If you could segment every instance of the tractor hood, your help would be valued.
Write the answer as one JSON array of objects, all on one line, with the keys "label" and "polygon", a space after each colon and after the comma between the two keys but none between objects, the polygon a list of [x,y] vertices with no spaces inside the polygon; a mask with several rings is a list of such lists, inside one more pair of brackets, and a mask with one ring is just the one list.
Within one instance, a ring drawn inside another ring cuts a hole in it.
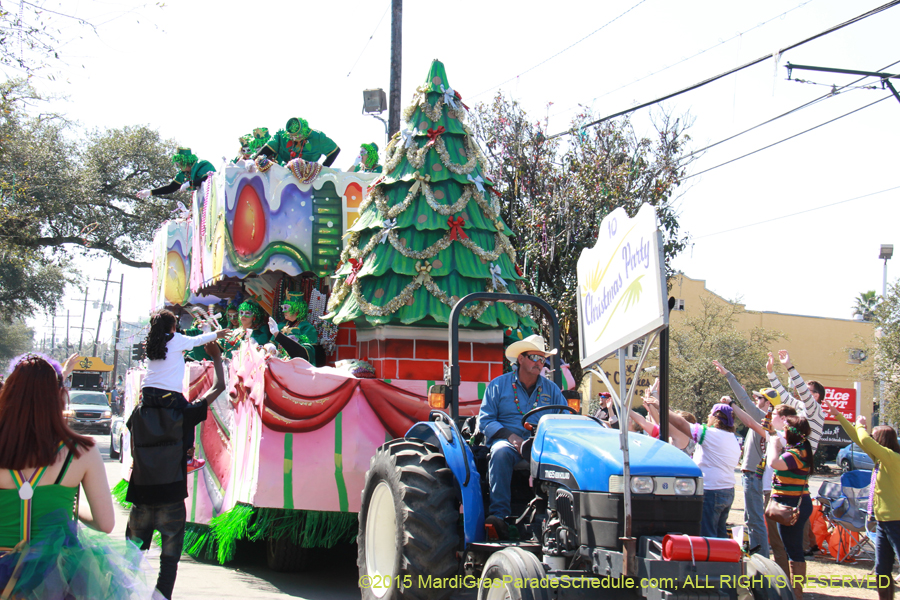
[{"label": "tractor hood", "polygon": [[[623,476],[623,457],[620,448],[620,432],[616,429],[608,429],[589,417],[580,415],[548,415],[541,418],[531,450],[531,475],[545,481],[553,481],[571,489],[598,492],[609,492],[610,476]],[[642,434],[630,433],[628,437],[630,470],[632,476],[675,477],[702,478],[702,471],[685,453],[671,445]]]}]

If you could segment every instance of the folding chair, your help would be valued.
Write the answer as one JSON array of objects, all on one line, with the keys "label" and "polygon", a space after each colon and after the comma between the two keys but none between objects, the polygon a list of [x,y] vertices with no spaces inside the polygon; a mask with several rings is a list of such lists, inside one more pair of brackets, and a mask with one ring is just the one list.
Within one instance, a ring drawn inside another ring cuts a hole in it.
[{"label": "folding chair", "polygon": [[[834,527],[850,533],[845,536],[841,530],[838,535],[840,547],[837,548],[836,559],[839,563],[858,558],[874,559],[874,533],[870,531],[867,512],[871,471],[855,470],[843,474],[839,482],[831,481],[824,481],[818,491],[818,500],[822,507],[822,512],[827,521]],[[853,533],[858,535],[853,540]]]}]

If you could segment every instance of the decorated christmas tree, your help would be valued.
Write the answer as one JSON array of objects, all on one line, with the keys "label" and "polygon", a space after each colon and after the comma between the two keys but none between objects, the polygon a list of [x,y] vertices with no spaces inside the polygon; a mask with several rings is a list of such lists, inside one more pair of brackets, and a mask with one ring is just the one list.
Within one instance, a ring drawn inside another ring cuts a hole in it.
[{"label": "decorated christmas tree", "polygon": [[[451,308],[462,297],[472,292],[490,291],[518,293],[517,283],[522,278],[509,237],[512,233],[500,218],[500,204],[484,171],[486,163],[470,129],[464,122],[467,109],[449,83],[442,62],[433,61],[425,84],[419,87],[411,105],[403,113],[405,128],[393,137],[385,151],[384,176],[372,184],[360,209],[361,216],[348,231],[349,240],[336,275],[339,279],[328,306],[333,323],[352,321],[363,327],[391,324],[415,324],[419,326],[443,326],[448,322]],[[533,326],[528,309],[512,303],[477,303],[465,307],[459,325],[470,328],[517,328],[522,325]]]}]

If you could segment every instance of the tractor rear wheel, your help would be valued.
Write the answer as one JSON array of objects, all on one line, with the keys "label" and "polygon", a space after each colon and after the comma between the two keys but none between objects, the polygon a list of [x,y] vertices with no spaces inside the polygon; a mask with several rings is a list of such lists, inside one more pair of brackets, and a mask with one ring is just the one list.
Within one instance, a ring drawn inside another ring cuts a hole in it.
[{"label": "tractor rear wheel", "polygon": [[359,514],[358,565],[363,600],[438,600],[448,597],[453,590],[446,587],[446,581],[458,573],[459,522],[459,502],[452,471],[447,467],[444,457],[435,446],[413,439],[395,439],[380,447],[371,461],[362,495],[361,510]]}]

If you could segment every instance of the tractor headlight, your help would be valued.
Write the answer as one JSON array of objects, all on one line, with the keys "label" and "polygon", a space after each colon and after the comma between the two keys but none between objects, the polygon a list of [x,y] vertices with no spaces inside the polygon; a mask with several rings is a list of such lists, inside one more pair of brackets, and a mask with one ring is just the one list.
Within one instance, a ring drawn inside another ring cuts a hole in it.
[{"label": "tractor headlight", "polygon": [[674,486],[676,495],[695,495],[697,487],[696,480],[692,478],[676,478]]},{"label": "tractor headlight", "polygon": [[631,478],[631,489],[634,494],[651,494],[654,490],[654,485],[653,478],[648,476],[637,476]]}]

